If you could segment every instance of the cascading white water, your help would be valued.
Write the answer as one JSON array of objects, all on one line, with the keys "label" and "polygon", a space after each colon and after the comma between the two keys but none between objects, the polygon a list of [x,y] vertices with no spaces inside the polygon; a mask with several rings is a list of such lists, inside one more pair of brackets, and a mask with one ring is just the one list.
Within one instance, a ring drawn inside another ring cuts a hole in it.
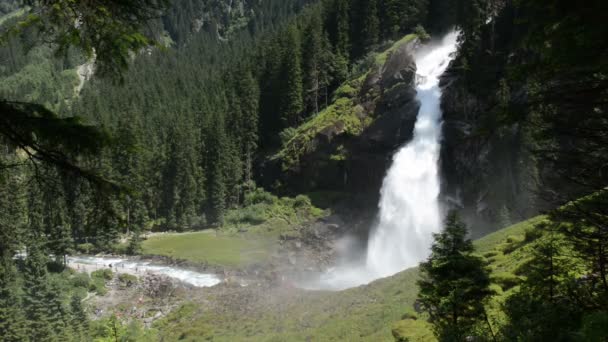
[{"label": "cascading white water", "polygon": [[393,158],[393,162],[383,182],[380,204],[379,223],[372,233],[368,244],[367,267],[383,278],[415,265],[428,256],[433,237],[441,228],[441,219],[438,200],[440,189],[438,167],[441,133],[441,90],[439,86],[439,79],[447,67],[456,49],[457,33],[453,32],[445,37],[439,45],[423,52],[416,57],[417,73],[417,98],[421,104],[414,130],[413,140],[400,149]]},{"label": "cascading white water", "polygon": [[392,275],[416,264],[428,257],[434,234],[441,230],[441,217],[438,198],[440,190],[438,169],[441,135],[441,89],[439,85],[439,79],[448,66],[457,48],[457,32],[450,32],[439,42],[422,48],[415,56],[417,68],[417,98],[421,104],[414,129],[413,139],[399,150],[393,157],[393,163],[383,181],[379,206],[379,222],[370,235],[368,243],[367,257],[363,265],[342,265],[329,271],[321,277],[320,281],[307,287],[318,288],[343,289],[371,282],[376,279]]}]

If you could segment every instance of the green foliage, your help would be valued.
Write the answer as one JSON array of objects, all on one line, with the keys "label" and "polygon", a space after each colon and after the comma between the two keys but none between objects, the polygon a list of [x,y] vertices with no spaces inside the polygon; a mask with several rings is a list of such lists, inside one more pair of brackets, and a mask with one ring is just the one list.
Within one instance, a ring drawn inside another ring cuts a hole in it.
[{"label": "green foliage", "polygon": [[138,280],[136,276],[130,274],[124,273],[122,273],[118,275],[118,279],[122,287],[123,286],[127,287],[131,287],[136,284],[137,284]]},{"label": "green foliage", "polygon": [[112,280],[113,278],[113,273],[111,269],[101,269],[99,270],[93,271],[91,274],[91,278],[95,278],[100,279],[107,281]]},{"label": "green foliage", "polygon": [[608,312],[596,312],[584,316],[582,320],[582,327],[581,334],[583,340],[591,342],[596,342],[605,341],[608,337]]},{"label": "green foliage", "polygon": [[395,323],[392,330],[392,334],[396,342],[424,341],[434,341],[438,340],[434,337],[432,325],[428,322],[411,319],[405,319]]},{"label": "green foliage", "polygon": [[142,242],[143,240],[139,232],[138,232],[133,235],[129,241],[129,243],[126,250],[126,254],[131,255],[138,255],[142,253]]},{"label": "green foliage", "polygon": [[245,266],[268,260],[276,246],[276,240],[257,237],[251,237],[218,233],[210,231],[176,234],[168,234],[152,237],[146,240],[143,245],[144,254],[167,256],[177,260],[186,260],[199,263],[234,267]]},{"label": "green foliage", "polygon": [[446,219],[445,227],[443,232],[435,235],[435,241],[432,247],[432,254],[427,261],[420,265],[422,277],[418,284],[420,288],[419,301],[430,317],[429,321],[434,327],[435,334],[440,341],[460,341],[469,336],[474,336],[486,329],[481,325],[486,316],[484,305],[492,293],[490,289],[490,278],[488,272],[484,267],[481,259],[471,254],[474,250],[473,243],[466,239],[467,227],[460,222],[455,212],[451,212]]},{"label": "green foliage", "polygon": [[87,289],[89,288],[90,283],[91,279],[88,273],[84,272],[77,272],[79,273],[75,273],[70,279],[70,282],[72,286],[77,287],[81,287]]},{"label": "green foliage", "polygon": [[136,320],[129,323],[124,322],[115,315],[113,315],[101,320],[95,321],[91,328],[92,341],[99,342],[129,341],[152,341],[158,339],[156,330],[144,328],[142,324]]}]

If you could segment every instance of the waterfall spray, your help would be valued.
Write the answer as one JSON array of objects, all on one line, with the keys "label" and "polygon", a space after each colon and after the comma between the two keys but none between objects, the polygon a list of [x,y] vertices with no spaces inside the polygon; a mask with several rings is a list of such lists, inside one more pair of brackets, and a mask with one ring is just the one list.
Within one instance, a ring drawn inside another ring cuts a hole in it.
[{"label": "waterfall spray", "polygon": [[372,232],[368,246],[367,267],[381,277],[388,276],[415,265],[428,256],[434,233],[440,232],[441,226],[441,218],[438,200],[440,187],[438,167],[441,135],[441,90],[439,86],[439,79],[447,67],[456,48],[457,33],[453,32],[444,37],[440,45],[424,52],[416,58],[417,70],[417,98],[421,104],[414,130],[413,140],[400,149],[393,158],[393,162],[383,182],[379,207],[379,223]]},{"label": "waterfall spray", "polygon": [[415,56],[417,68],[417,98],[421,105],[414,129],[413,139],[405,145],[394,155],[392,164],[383,182],[379,207],[379,221],[372,231],[368,243],[367,257],[363,265],[343,265],[327,272],[321,278],[319,288],[343,289],[364,284],[379,278],[389,276],[413,266],[428,257],[434,234],[441,230],[441,216],[439,206],[440,185],[438,168],[441,137],[441,89],[439,85],[440,77],[448,66],[457,47],[457,32],[450,32],[438,43],[423,48]]}]

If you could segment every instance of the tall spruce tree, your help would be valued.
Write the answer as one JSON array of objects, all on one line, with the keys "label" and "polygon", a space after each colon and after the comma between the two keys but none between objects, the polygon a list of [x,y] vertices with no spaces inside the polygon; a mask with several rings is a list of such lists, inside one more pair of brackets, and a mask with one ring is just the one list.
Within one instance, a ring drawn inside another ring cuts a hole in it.
[{"label": "tall spruce tree", "polygon": [[435,235],[435,241],[432,246],[432,253],[428,260],[420,265],[422,279],[418,283],[420,290],[418,299],[422,307],[430,316],[429,322],[433,324],[435,334],[440,341],[463,341],[469,336],[476,336],[486,317],[484,305],[492,292],[489,288],[490,280],[488,271],[479,257],[473,255],[474,249],[472,242],[467,237],[468,231],[466,225],[461,222],[455,212],[450,212],[446,218],[444,231]]},{"label": "tall spruce tree", "polygon": [[34,341],[53,341],[58,339],[63,329],[63,324],[61,314],[57,307],[59,293],[55,292],[50,283],[47,270],[47,259],[38,242],[34,242],[27,250],[28,255],[25,261],[23,274],[24,278],[23,289],[24,291],[23,304],[27,321],[27,335]]},{"label": "tall spruce tree", "polygon": [[298,123],[304,107],[301,61],[300,38],[297,26],[291,23],[288,27],[282,40],[282,61],[280,74],[281,80],[280,117],[283,123],[283,127],[290,127],[294,126]]},{"label": "tall spruce tree", "polygon": [[17,279],[17,272],[12,259],[12,255],[3,250],[4,254],[0,255],[0,335],[2,341],[11,342],[15,342],[28,341],[25,328],[25,319],[21,304],[21,299],[19,293]]},{"label": "tall spruce tree", "polygon": [[525,279],[517,291],[508,297],[503,306],[504,311],[508,319],[507,323],[501,328],[501,334],[507,341],[566,341],[571,339],[572,333],[579,327],[582,311],[586,305],[586,296],[579,296],[590,289],[581,281],[577,286],[573,276],[577,272],[577,268],[570,256],[566,256],[564,246],[567,245],[562,236],[556,233],[554,223],[548,224],[544,223],[534,228],[545,231],[544,237],[535,242],[531,251],[531,259],[519,267],[519,273]]}]

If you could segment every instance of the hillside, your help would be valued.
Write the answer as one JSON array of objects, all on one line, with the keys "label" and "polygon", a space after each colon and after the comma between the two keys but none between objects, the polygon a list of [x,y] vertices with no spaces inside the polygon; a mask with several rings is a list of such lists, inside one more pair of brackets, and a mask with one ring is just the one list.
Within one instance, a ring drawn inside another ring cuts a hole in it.
[{"label": "hillside", "polygon": [[112,341],[430,341],[607,341],[608,337],[608,38],[608,1],[519,0],[141,0],[0,0],[0,342]]},{"label": "hillside", "polygon": [[[405,317],[419,317],[413,308],[417,294],[417,269],[410,269],[389,278],[378,280],[368,285],[339,292],[321,292],[300,290],[290,287],[273,288],[271,293],[266,289],[222,289],[219,295],[211,295],[203,300],[186,304],[155,325],[163,338],[170,340],[184,339],[193,341],[203,337],[219,341],[283,341],[287,340],[300,341],[309,339],[315,341],[392,341],[394,336],[398,338],[408,338],[412,341],[428,341],[434,339],[428,325],[422,318],[400,320]],[[478,252],[485,257],[492,272],[493,288],[497,293],[490,304],[491,320],[499,324],[501,320],[500,305],[509,293],[517,290],[518,277],[517,270],[530,256],[530,251],[534,246],[534,227],[545,218],[537,217],[497,231],[474,242]],[[230,301],[219,307],[207,301],[224,303],[223,299],[229,297]]]}]

